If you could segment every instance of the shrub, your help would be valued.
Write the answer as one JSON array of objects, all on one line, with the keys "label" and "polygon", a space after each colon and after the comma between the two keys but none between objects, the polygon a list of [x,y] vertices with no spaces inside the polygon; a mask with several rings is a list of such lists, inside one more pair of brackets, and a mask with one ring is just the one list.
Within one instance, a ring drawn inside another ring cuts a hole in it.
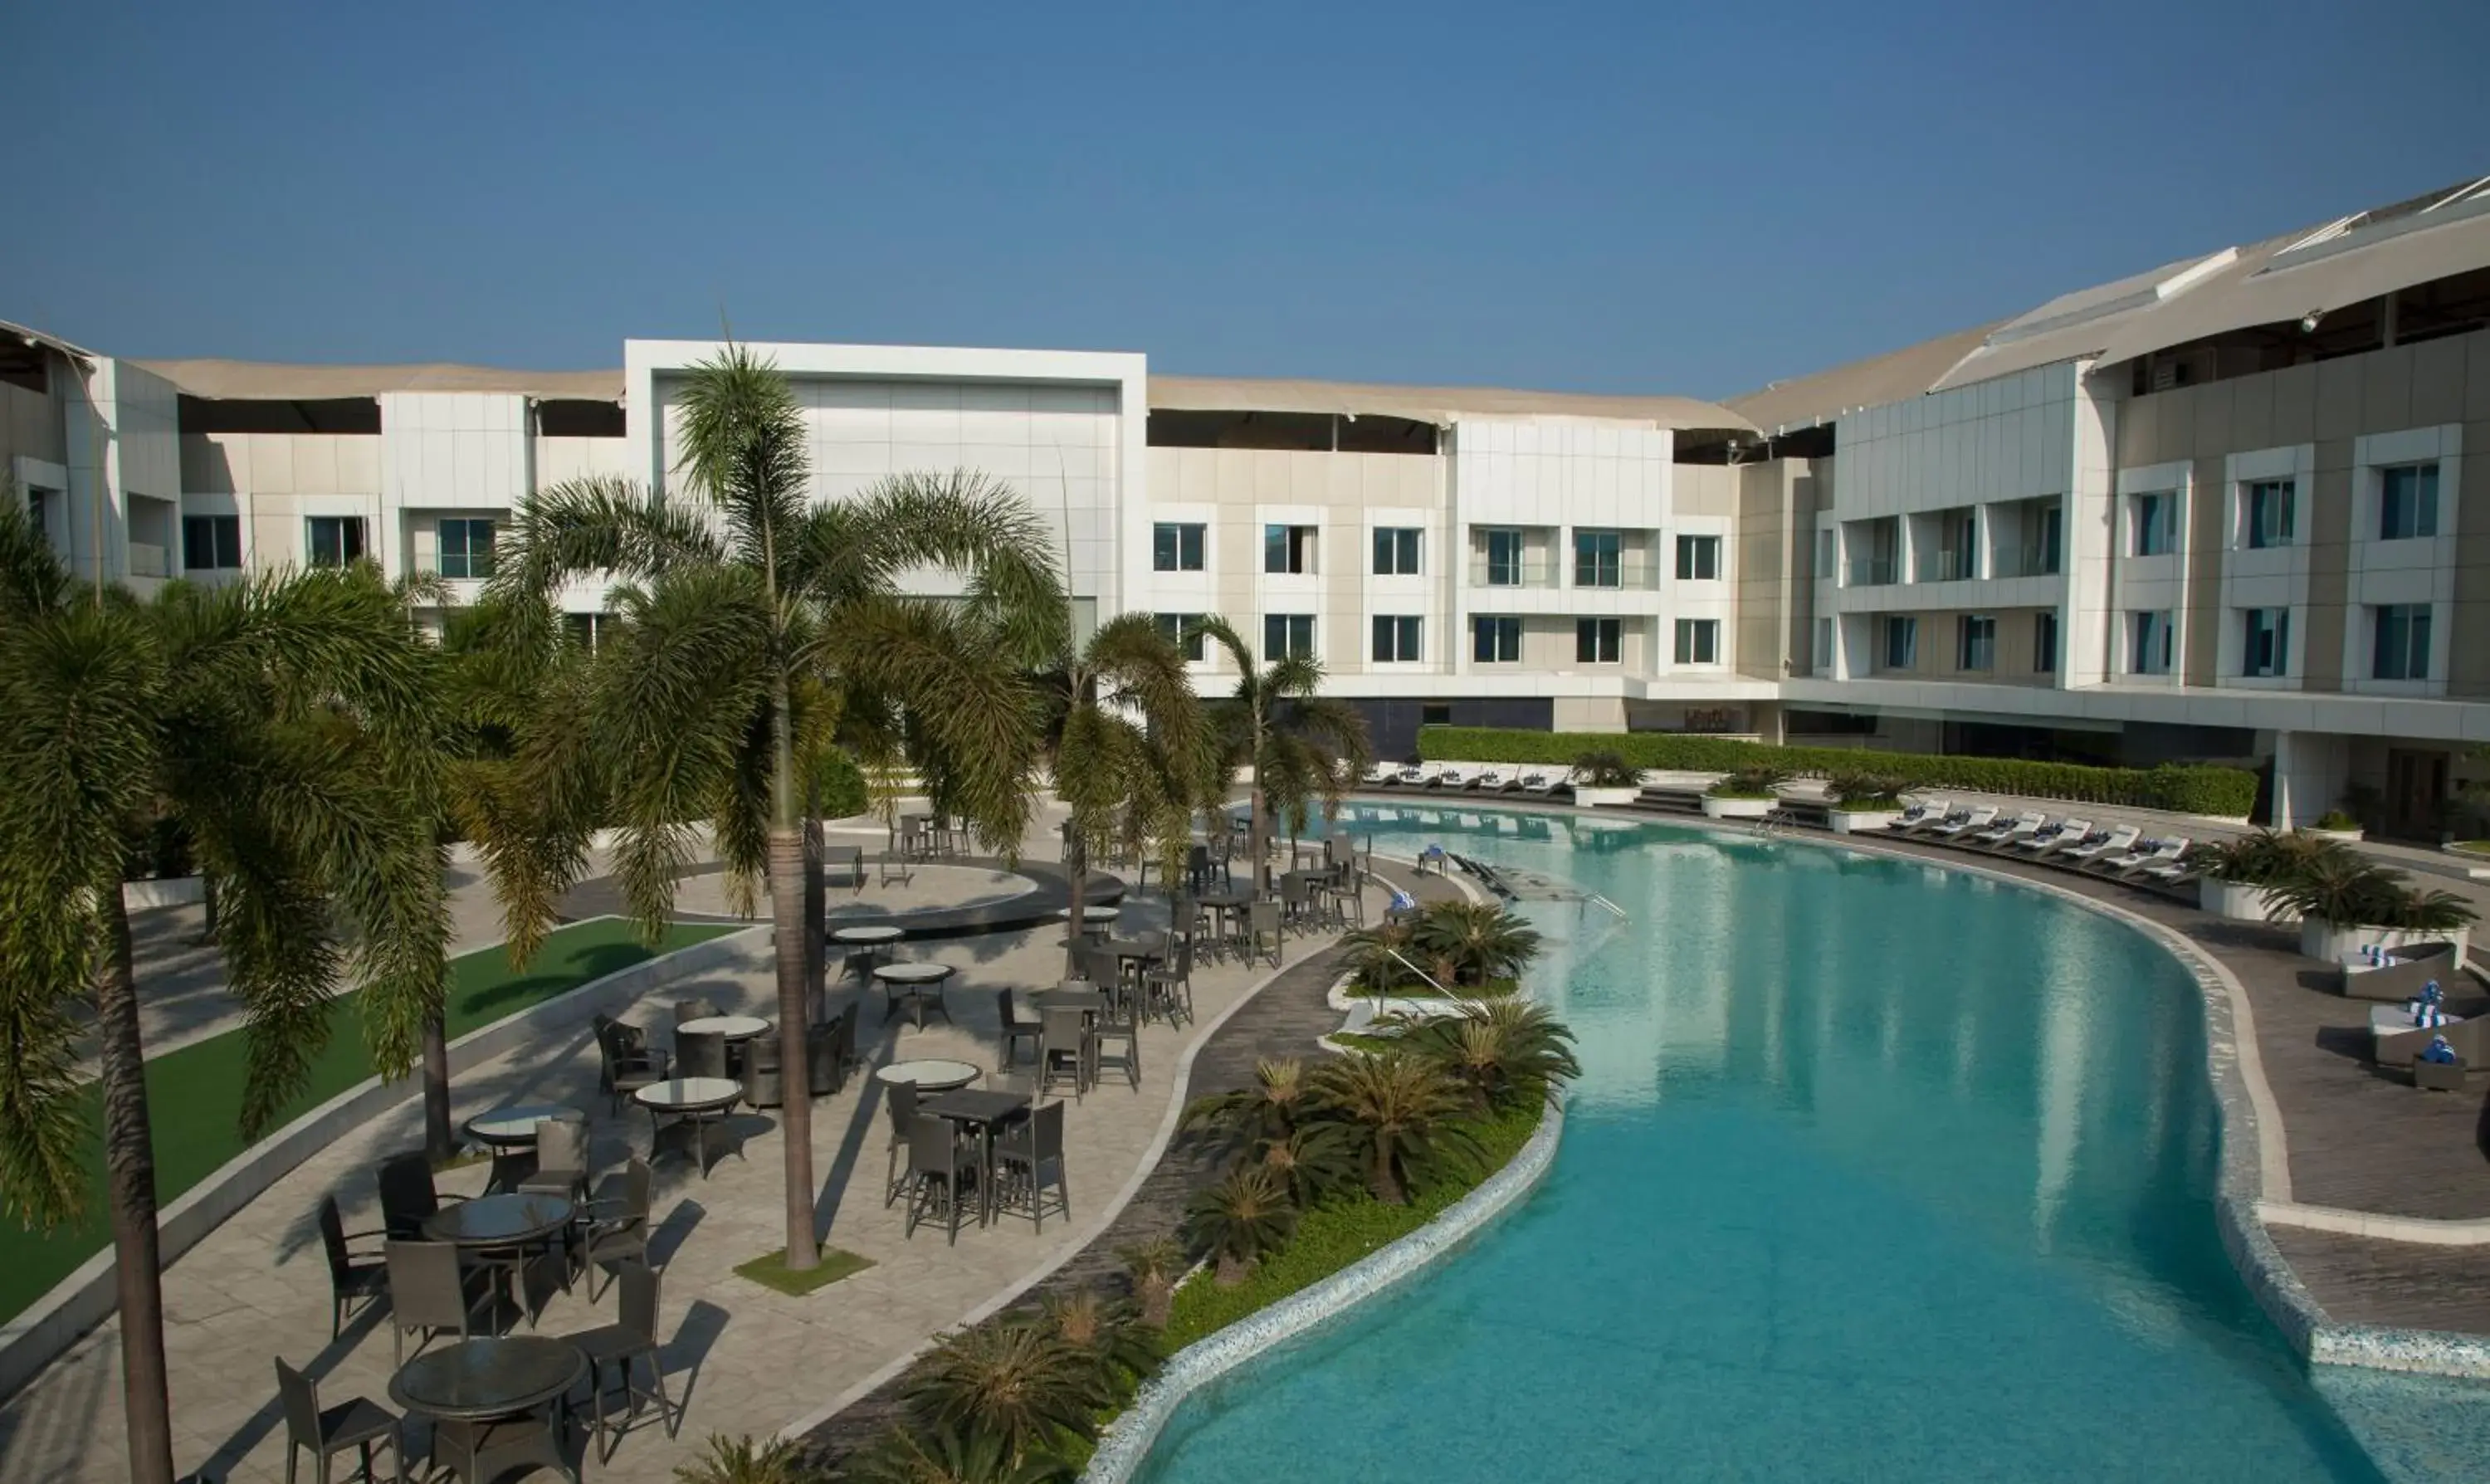
[{"label": "shrub", "polygon": [[1515,976],[1539,954],[1541,935],[1517,914],[1492,904],[1452,900],[1429,904],[1412,927],[1411,936],[1419,963],[1445,966],[1451,975],[1436,975],[1448,989],[1465,985],[1483,986],[1494,979]]},{"label": "shrub", "polygon": [[1111,1400],[1092,1358],[1062,1339],[1053,1329],[1022,1316],[1007,1316],[952,1334],[914,1367],[903,1388],[903,1397],[918,1422],[932,1434],[997,1440],[1004,1457],[1016,1463],[1056,1443],[1061,1435],[1094,1437],[1096,1410]]},{"label": "shrub", "polygon": [[1865,772],[1835,773],[1831,778],[1830,795],[1833,801],[1841,808],[1854,811],[1894,810],[1902,807],[1902,795],[1906,786],[1901,780],[1881,774]]},{"label": "shrub", "polygon": [[1174,1288],[1186,1266],[1182,1250],[1174,1241],[1159,1238],[1119,1249],[1117,1256],[1123,1262],[1144,1324],[1164,1330],[1169,1321],[1169,1311]]},{"label": "shrub", "polygon": [[1435,1062],[1408,1053],[1348,1054],[1316,1071],[1311,1086],[1322,1113],[1344,1125],[1366,1169],[1367,1186],[1376,1199],[1394,1205],[1405,1203],[1412,1181],[1444,1167],[1465,1168],[1476,1158],[1476,1141],[1458,1121],[1469,1107],[1464,1088]]},{"label": "shrub", "polygon": [[1425,759],[1523,764],[1564,764],[1593,749],[1613,755],[1630,768],[1726,772],[1752,764],[1769,764],[1795,775],[1828,775],[1858,770],[1867,762],[1906,788],[1945,787],[2226,817],[2244,817],[2254,807],[2258,776],[2243,769],[2204,764],[2167,764],[2144,771],[2011,759],[1860,751],[1845,748],[1781,747],[1714,736],[1669,733],[1582,734],[1466,727],[1425,727],[1420,730],[1419,750]]},{"label": "shrub", "polygon": [[854,759],[842,748],[831,746],[823,751],[815,767],[816,808],[820,817],[826,819],[844,818],[864,813],[870,804],[866,778]]},{"label": "shrub", "polygon": [[[1639,786],[1641,771],[1619,753],[1611,750],[1595,749],[1577,754],[1572,761],[1573,778],[1576,783],[1594,788],[1615,788]],[[1539,759],[1514,759],[1492,758],[1478,761],[1543,761]]]},{"label": "shrub", "polygon": [[1467,1004],[1459,1016],[1426,1022],[1405,1034],[1414,1052],[1438,1065],[1469,1090],[1476,1113],[1552,1096],[1557,1086],[1579,1075],[1579,1065],[1571,1048],[1573,1033],[1542,1005],[1516,999]]},{"label": "shrub", "polygon": [[1778,799],[1778,785],[1791,777],[1786,770],[1765,763],[1751,763],[1734,770],[1710,786],[1705,792],[1712,797],[1729,799]]},{"label": "shrub", "polygon": [[806,1465],[796,1443],[780,1438],[758,1441],[748,1434],[733,1440],[721,1434],[711,1434],[701,1456],[693,1462],[677,1468],[676,1476],[683,1484],[817,1484],[821,1474]]},{"label": "shrub", "polygon": [[2296,875],[2319,860],[2352,855],[2346,845],[2304,833],[2261,830],[2231,840],[2202,844],[2190,850],[2190,864],[2216,881],[2248,886],[2269,886]]},{"label": "shrub", "polygon": [[2475,910],[2462,898],[2447,891],[2412,889],[2406,874],[2380,866],[2348,850],[2310,858],[2268,887],[2276,917],[2292,913],[2334,927],[2372,926],[2409,931],[2447,932],[2476,920]]},{"label": "shrub", "polygon": [[1233,1288],[1261,1254],[1284,1245],[1294,1227],[1297,1213],[1287,1188],[1259,1163],[1240,1166],[1220,1182],[1198,1195],[1189,1208],[1185,1230],[1187,1243],[1215,1262],[1217,1283]]},{"label": "shrub", "polygon": [[2331,831],[2354,831],[2362,828],[2359,820],[2342,809],[2329,809],[2317,819],[2312,828]]}]

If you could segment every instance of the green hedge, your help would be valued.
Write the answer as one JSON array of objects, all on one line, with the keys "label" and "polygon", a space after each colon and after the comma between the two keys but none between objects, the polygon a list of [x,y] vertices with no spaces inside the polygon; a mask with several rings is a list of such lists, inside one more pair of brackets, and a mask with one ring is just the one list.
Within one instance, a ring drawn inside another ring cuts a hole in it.
[{"label": "green hedge", "polygon": [[1570,766],[1582,752],[1613,751],[1640,769],[1726,772],[1746,766],[1770,765],[1803,776],[1863,771],[1895,778],[1913,788],[1952,788],[2225,817],[2244,817],[2255,805],[2258,775],[2237,768],[2198,764],[2166,764],[2146,771],[1997,758],[1929,755],[1843,748],[1780,746],[1700,734],[1656,733],[1592,734],[1430,725],[1419,730],[1419,753],[1423,760]]},{"label": "green hedge", "polygon": [[822,819],[839,819],[865,813],[869,803],[867,781],[854,758],[842,748],[832,746],[821,755],[816,773],[816,805]]}]

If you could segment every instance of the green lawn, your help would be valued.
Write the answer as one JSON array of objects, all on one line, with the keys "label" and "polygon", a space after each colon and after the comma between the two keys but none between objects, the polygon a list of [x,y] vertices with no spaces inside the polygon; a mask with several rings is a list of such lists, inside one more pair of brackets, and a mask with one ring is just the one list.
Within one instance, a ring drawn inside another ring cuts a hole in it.
[{"label": "green lawn", "polygon": [[[246,1148],[238,1132],[245,1066],[244,1036],[238,1029],[149,1060],[148,1084],[159,1205],[167,1206]],[[452,959],[447,1033],[454,1038],[653,956],[624,921],[601,918],[552,932],[529,970],[517,972],[498,946]],[[89,1152],[91,1197],[84,1220],[45,1233],[0,1226],[0,1323],[14,1318],[109,1241],[100,1132]],[[313,1068],[307,1089],[276,1120],[282,1123],[371,1076],[356,997],[347,995],[334,1006],[335,1033]],[[676,925],[658,951],[672,951],[734,931],[724,926]],[[101,1126],[90,1087],[90,1126]]]}]

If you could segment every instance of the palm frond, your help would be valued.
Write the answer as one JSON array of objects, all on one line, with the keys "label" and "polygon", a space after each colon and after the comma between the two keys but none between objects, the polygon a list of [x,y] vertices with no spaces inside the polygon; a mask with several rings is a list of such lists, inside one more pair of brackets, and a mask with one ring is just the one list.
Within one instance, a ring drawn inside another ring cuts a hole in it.
[{"label": "palm frond", "polygon": [[626,581],[646,581],[683,566],[719,562],[726,556],[715,533],[697,509],[667,501],[618,476],[591,476],[560,483],[521,499],[511,521],[497,536],[494,573],[487,586],[488,595],[546,598],[569,579],[602,573]]},{"label": "palm frond", "polygon": [[0,619],[20,623],[62,607],[72,587],[72,577],[43,533],[30,520],[14,480],[6,469],[0,469]]},{"label": "palm frond", "polygon": [[796,558],[795,537],[800,525],[810,481],[808,431],[791,384],[775,366],[743,345],[733,344],[686,371],[680,394],[679,457],[676,467],[690,493],[706,498],[726,519],[733,547],[742,564],[767,572],[775,585],[784,585]]}]

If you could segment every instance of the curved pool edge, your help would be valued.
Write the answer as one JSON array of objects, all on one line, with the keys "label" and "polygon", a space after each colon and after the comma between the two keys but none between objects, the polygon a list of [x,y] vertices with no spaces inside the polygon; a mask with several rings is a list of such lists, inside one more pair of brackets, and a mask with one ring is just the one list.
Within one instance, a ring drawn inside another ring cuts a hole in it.
[{"label": "curved pool edge", "polygon": [[1177,1409],[1193,1392],[1286,1341],[1317,1330],[1437,1263],[1522,1201],[1551,1168],[1563,1134],[1564,1107],[1551,1101],[1532,1136],[1505,1166],[1427,1225],[1331,1275],[1185,1348],[1168,1360],[1139,1391],[1130,1406],[1107,1428],[1081,1477],[1082,1484],[1129,1484]]}]

